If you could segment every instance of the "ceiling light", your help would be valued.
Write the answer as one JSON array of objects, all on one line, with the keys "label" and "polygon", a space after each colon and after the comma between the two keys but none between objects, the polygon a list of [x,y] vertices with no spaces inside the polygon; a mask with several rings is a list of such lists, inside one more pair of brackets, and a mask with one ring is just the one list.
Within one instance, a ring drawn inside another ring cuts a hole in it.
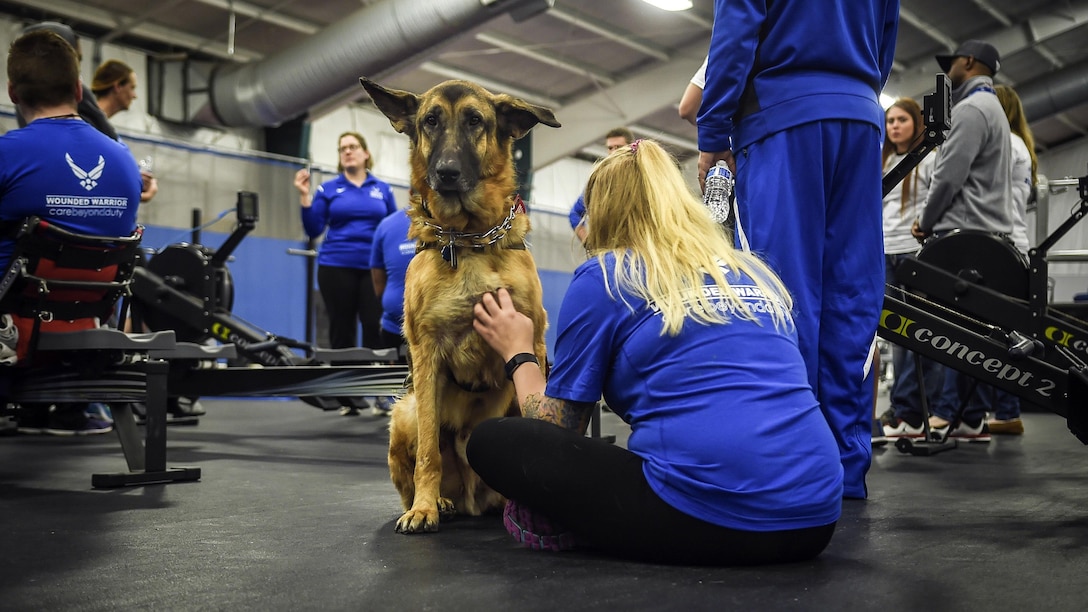
[{"label": "ceiling light", "polygon": [[691,0],[642,0],[646,3],[666,11],[676,11],[689,10],[693,7]]}]

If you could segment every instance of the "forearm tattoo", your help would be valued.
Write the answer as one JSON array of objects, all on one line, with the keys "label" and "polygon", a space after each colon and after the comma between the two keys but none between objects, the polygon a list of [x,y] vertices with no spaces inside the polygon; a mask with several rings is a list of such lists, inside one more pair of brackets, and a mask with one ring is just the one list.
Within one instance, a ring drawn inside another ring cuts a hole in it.
[{"label": "forearm tattoo", "polygon": [[593,403],[573,402],[552,398],[535,393],[527,396],[521,407],[523,417],[547,421],[565,428],[584,433],[588,425]]}]

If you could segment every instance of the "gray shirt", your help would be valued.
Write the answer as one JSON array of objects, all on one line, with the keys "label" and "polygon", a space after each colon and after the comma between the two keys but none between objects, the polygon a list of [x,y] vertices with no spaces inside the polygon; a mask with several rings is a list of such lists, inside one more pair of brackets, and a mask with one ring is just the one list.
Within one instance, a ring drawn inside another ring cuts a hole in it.
[{"label": "gray shirt", "polygon": [[993,90],[993,80],[985,75],[970,78],[953,92],[953,107],[951,115],[951,128],[944,144],[939,148],[926,204],[919,224],[922,232],[944,232],[956,229],[968,229],[1010,234],[1013,228],[1010,168],[1011,160],[1010,130],[1003,110]]}]

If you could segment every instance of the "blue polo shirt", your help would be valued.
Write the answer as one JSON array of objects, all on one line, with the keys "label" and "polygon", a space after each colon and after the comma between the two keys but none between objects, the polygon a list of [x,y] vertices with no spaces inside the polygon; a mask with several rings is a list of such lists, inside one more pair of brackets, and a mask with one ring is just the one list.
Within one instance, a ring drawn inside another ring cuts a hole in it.
[{"label": "blue polo shirt", "polygon": [[358,187],[341,175],[320,185],[313,197],[311,207],[301,209],[302,222],[307,235],[313,239],[325,233],[317,260],[318,265],[362,269],[370,269],[371,246],[375,231],[380,221],[397,209],[391,189],[388,184],[368,173],[367,178]]},{"label": "blue polo shirt", "polygon": [[385,269],[387,278],[386,286],[382,296],[382,312],[381,325],[384,330],[398,335],[402,333],[404,302],[405,277],[408,266],[416,252],[416,241],[407,237],[410,221],[406,210],[400,210],[381,221],[374,234],[370,265],[370,269]]},{"label": "blue polo shirt", "polygon": [[[662,335],[662,320],[652,306],[616,286],[613,275],[616,260],[609,254],[604,272],[595,258],[582,264],[575,273],[559,312],[554,365],[547,384],[547,396],[577,402],[594,402],[603,396],[610,408],[633,428],[627,447],[644,459],[644,473],[651,487],[665,501],[682,512],[719,526],[754,531],[784,530],[826,525],[839,519],[844,475],[836,442],[810,387],[794,331],[775,328],[766,312],[768,301],[747,277],[727,271],[727,279],[758,317],[756,322],[733,317],[729,323],[707,325],[688,320],[677,337]],[[605,285],[605,273],[615,294],[610,296]],[[708,276],[706,291],[716,291]]]}]

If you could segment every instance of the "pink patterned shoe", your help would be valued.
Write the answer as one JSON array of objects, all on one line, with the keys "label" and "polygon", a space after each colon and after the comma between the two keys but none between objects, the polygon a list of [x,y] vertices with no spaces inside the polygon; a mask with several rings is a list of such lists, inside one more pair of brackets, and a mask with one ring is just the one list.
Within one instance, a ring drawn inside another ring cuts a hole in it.
[{"label": "pink patterned shoe", "polygon": [[535,550],[547,550],[555,552],[574,549],[577,545],[573,534],[557,526],[545,517],[526,508],[511,500],[507,502],[503,514],[504,525],[513,538],[525,547]]}]

